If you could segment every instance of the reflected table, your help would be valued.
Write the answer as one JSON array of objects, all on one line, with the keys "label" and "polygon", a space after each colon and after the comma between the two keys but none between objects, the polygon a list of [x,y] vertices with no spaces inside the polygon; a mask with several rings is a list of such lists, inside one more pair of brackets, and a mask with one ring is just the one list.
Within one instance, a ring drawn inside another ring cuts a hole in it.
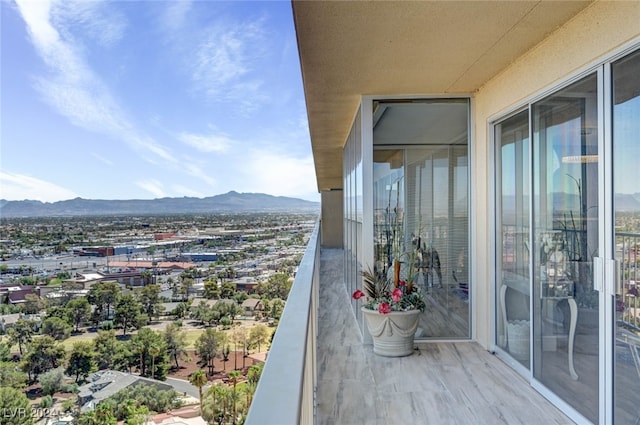
[{"label": "reflected table", "polygon": [[[568,340],[568,363],[570,376],[576,381],[579,377],[574,368],[574,346],[578,312],[576,300],[572,296],[566,295],[561,296],[543,296],[542,299],[558,302],[562,300],[567,300],[570,312],[570,322]],[[518,279],[505,279],[500,289],[500,299],[502,316],[505,336],[507,335],[506,328],[507,324],[506,301],[506,292],[508,288],[516,291],[528,297],[530,296],[530,288],[528,280]],[[542,281],[542,286],[548,288],[549,286],[547,281]],[[572,291],[566,291],[572,294]],[[543,295],[546,293],[543,290]]]}]

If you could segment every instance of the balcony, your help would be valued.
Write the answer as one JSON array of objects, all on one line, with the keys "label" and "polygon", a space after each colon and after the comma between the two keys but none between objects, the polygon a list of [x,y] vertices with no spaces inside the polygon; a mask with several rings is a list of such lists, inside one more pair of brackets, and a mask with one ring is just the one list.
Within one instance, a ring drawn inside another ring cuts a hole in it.
[{"label": "balcony", "polygon": [[537,392],[519,375],[496,357],[474,342],[438,342],[417,344],[416,352],[412,356],[401,358],[387,358],[374,355],[371,346],[362,344],[357,324],[351,310],[350,298],[343,283],[343,250],[319,250],[317,228],[307,249],[286,306],[246,422],[251,425],[294,425],[419,424],[570,424],[574,423]]}]

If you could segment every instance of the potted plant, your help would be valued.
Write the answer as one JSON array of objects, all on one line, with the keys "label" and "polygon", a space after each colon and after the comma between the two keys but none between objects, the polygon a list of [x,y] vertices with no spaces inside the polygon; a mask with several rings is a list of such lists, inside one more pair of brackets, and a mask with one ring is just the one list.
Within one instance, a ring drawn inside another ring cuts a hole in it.
[{"label": "potted plant", "polygon": [[396,276],[393,280],[389,279],[385,271],[373,268],[362,272],[363,282],[363,290],[356,290],[351,296],[357,300],[363,299],[362,311],[366,320],[368,329],[373,339],[373,352],[379,355],[391,357],[398,357],[410,355],[413,351],[414,336],[419,324],[419,315],[425,308],[425,303],[421,292],[412,280],[407,281],[401,280]]}]

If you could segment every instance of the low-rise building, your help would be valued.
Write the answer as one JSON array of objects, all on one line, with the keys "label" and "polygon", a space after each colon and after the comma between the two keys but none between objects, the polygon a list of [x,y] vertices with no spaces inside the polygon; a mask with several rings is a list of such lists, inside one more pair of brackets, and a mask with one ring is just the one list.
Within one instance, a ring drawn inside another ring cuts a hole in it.
[{"label": "low-rise building", "polygon": [[[160,381],[123,372],[111,370],[103,370],[91,374],[88,378],[88,383],[79,387],[78,398],[78,403],[81,407],[80,409],[81,413],[87,412],[93,410],[99,403],[123,389],[135,385],[154,385],[160,390],[169,390],[173,389],[180,393],[193,397],[198,397],[197,388],[190,386],[185,389],[183,385],[178,390],[170,383],[177,380]],[[182,384],[182,380],[178,382]]]},{"label": "low-rise building", "polygon": [[258,312],[263,310],[264,306],[262,300],[254,298],[247,298],[242,304],[243,311],[245,316],[254,316]]}]

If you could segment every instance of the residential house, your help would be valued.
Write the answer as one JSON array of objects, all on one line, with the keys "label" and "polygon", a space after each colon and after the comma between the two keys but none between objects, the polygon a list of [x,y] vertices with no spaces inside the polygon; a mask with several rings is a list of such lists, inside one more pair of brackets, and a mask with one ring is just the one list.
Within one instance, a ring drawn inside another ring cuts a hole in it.
[{"label": "residential house", "polygon": [[264,307],[262,300],[254,298],[249,298],[242,302],[242,307],[244,316],[254,316],[265,308]]},{"label": "residential house", "polygon": [[[276,335],[246,424],[339,423],[444,423],[543,422],[611,424],[640,422],[639,329],[630,318],[631,280],[636,272],[628,258],[640,239],[639,231],[623,232],[618,225],[628,214],[620,200],[637,192],[640,121],[640,1],[341,2],[293,1],[292,4],[318,189],[321,195],[321,226],[307,250]],[[337,260],[328,249],[342,250],[343,272],[337,276],[346,296],[362,286],[360,271],[371,266],[386,268],[409,247],[420,247],[418,284],[426,293],[428,307],[422,317],[416,343],[422,355],[391,363],[371,355],[371,340],[356,301],[345,305],[337,295],[323,293],[327,272]],[[334,320],[343,309],[349,310],[333,345]],[[281,381],[283,368],[294,372],[289,393]],[[289,356],[295,337],[304,356]],[[348,372],[373,367],[359,376],[376,376],[375,382]]]},{"label": "residential house", "polygon": [[89,382],[79,387],[78,398],[78,403],[81,407],[80,410],[82,413],[93,410],[99,403],[123,389],[133,385],[154,385],[160,390],[169,390],[174,389],[180,394],[194,398],[198,398],[198,392],[197,388],[178,380],[174,380],[160,381],[123,372],[111,370],[102,370],[91,374],[87,379]]},{"label": "residential house", "polygon": [[89,289],[93,285],[97,283],[101,282],[105,280],[105,275],[101,273],[97,272],[85,272],[83,273],[77,273],[74,279],[70,280],[74,283],[79,284],[84,289]]},{"label": "residential house", "polygon": [[13,290],[8,292],[6,298],[8,303],[15,305],[23,304],[27,302],[27,296],[32,295],[38,297],[35,287],[23,287],[18,290]]},{"label": "residential house", "polygon": [[25,301],[24,296],[29,293],[35,293],[35,287],[31,286],[25,286],[21,284],[17,283],[2,283],[0,286],[0,302],[5,303],[13,303],[11,304],[21,303]]},{"label": "residential house", "polygon": [[3,334],[7,332],[8,328],[9,328],[15,325],[15,324],[19,319],[23,317],[23,313],[11,313],[13,314],[0,315],[0,332]]},{"label": "residential house", "polygon": [[235,287],[237,291],[243,291],[247,293],[247,294],[251,294],[255,292],[255,288],[258,284],[258,280],[254,277],[250,276],[243,276],[245,277],[240,277],[233,280],[232,283]]}]

